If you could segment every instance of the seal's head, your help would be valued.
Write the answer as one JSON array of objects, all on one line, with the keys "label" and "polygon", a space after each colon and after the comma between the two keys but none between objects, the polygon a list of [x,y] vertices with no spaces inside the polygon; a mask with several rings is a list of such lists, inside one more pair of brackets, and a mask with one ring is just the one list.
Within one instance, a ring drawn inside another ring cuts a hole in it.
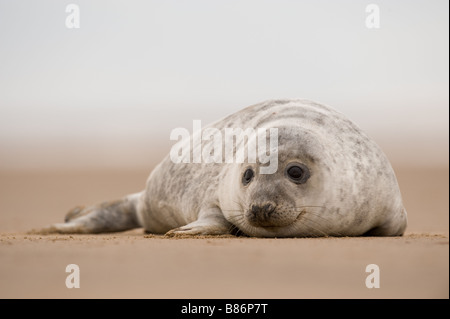
[{"label": "seal's head", "polygon": [[277,171],[271,174],[261,174],[261,170],[266,164],[256,163],[235,164],[233,169],[227,169],[226,185],[234,185],[226,190],[221,191],[221,205],[225,218],[244,233],[250,236],[265,237],[347,236],[355,236],[367,234],[380,235],[401,235],[406,227],[406,214],[402,204],[397,182],[389,162],[375,143],[340,113],[326,107],[311,105],[296,106],[283,105],[261,121],[257,125],[277,127],[278,134]]},{"label": "seal's head", "polygon": [[243,232],[248,235],[262,237],[322,236],[329,230],[323,228],[330,222],[316,221],[316,219],[328,219],[322,216],[326,211],[327,200],[322,193],[326,193],[327,179],[329,175],[322,160],[329,156],[321,153],[322,148],[314,139],[313,134],[298,130],[296,139],[289,138],[294,132],[293,127],[287,128],[278,128],[279,136],[279,144],[277,152],[278,160],[277,170],[271,174],[261,174],[261,168],[265,164],[257,163],[236,165],[235,169],[229,178],[234,178],[235,187],[231,188],[230,193],[233,209],[224,210],[225,217]]}]

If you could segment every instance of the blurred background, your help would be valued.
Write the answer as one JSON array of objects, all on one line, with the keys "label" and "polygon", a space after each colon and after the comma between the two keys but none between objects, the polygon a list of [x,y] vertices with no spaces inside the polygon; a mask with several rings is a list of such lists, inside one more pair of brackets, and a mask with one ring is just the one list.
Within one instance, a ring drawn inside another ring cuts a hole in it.
[{"label": "blurred background", "polygon": [[[105,200],[143,189],[149,172],[169,151],[174,142],[169,139],[170,130],[177,127],[192,129],[192,119],[200,119],[205,124],[248,106],[268,99],[289,98],[306,98],[331,106],[345,114],[376,140],[390,159],[397,174],[410,219],[410,231],[448,231],[449,77],[449,3],[445,0],[372,1],[380,8],[380,28],[371,29],[366,26],[366,8],[371,1],[343,0],[296,1],[292,0],[168,1],[112,1],[0,0],[0,231],[20,231],[61,220],[65,212],[74,205]],[[72,2],[79,6],[80,28],[66,28],[66,6]]]}]

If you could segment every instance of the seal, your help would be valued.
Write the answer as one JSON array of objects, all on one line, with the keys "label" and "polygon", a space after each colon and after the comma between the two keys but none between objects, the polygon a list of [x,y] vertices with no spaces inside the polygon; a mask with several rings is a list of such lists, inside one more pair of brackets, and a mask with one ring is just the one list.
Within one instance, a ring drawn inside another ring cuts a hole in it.
[{"label": "seal", "polygon": [[[169,155],[153,170],[147,181],[145,190],[118,200],[84,208],[79,206],[68,213],[64,223],[57,223],[43,229],[45,233],[94,233],[122,231],[142,227],[149,233],[170,235],[207,235],[240,234],[258,237],[376,236],[402,236],[407,224],[407,215],[396,178],[390,163],[377,144],[342,114],[329,107],[307,100],[288,99],[284,100],[272,100],[249,106],[202,129],[214,128],[222,132],[229,127],[252,128],[276,128],[278,133],[277,158],[277,170],[270,174],[260,174],[265,165],[259,161],[198,163],[174,162]],[[235,154],[240,146],[247,146],[254,137],[249,136],[233,148]],[[201,147],[212,149],[212,140],[202,140]],[[195,133],[183,142],[192,144]]]}]

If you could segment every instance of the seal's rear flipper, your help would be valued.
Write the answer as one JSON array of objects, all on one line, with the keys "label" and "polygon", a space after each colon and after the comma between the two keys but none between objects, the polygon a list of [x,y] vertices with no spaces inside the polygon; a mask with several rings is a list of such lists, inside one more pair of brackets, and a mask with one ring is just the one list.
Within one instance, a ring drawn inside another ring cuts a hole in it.
[{"label": "seal's rear flipper", "polygon": [[53,233],[96,233],[115,232],[128,230],[141,227],[137,217],[137,206],[141,193],[138,193],[127,196],[121,200],[106,202],[95,206],[84,208],[78,207],[69,212],[65,218],[65,223],[60,223],[54,224],[39,230],[33,230],[32,233],[46,234]]}]

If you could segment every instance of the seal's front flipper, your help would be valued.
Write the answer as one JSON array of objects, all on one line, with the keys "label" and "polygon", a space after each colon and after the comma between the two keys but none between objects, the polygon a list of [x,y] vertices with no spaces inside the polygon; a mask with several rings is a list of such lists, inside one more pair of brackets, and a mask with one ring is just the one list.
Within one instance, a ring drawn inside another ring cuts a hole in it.
[{"label": "seal's front flipper", "polygon": [[164,235],[173,237],[178,236],[185,236],[208,235],[221,235],[230,234],[230,230],[232,229],[232,225],[225,219],[220,209],[218,208],[211,208],[206,210],[202,210],[199,214],[199,218],[195,221],[184,226],[173,229],[168,232]]},{"label": "seal's front flipper", "polygon": [[54,224],[39,230],[34,230],[30,232],[34,233],[44,234],[55,233],[69,234],[72,233],[99,233],[123,231],[136,228],[141,227],[137,217],[137,204],[140,197],[141,193],[138,193],[127,196],[121,200],[106,202],[95,206],[84,208],[77,207],[68,213],[65,218],[65,223],[60,223]]},{"label": "seal's front flipper", "polygon": [[181,227],[170,230],[164,235],[173,237],[178,236],[186,236],[207,235],[219,235],[230,234],[230,226],[221,224],[200,223],[198,220],[194,222]]}]

